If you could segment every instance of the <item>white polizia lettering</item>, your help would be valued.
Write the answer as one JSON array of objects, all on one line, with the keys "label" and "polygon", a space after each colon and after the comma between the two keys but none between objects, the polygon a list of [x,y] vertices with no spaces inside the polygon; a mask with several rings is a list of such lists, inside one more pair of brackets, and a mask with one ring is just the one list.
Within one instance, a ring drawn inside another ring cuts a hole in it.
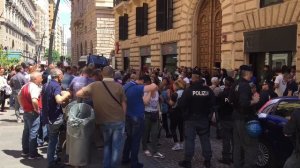
[{"label": "white polizia lettering", "polygon": [[193,91],[193,96],[208,96],[209,94],[209,92],[207,91]]}]

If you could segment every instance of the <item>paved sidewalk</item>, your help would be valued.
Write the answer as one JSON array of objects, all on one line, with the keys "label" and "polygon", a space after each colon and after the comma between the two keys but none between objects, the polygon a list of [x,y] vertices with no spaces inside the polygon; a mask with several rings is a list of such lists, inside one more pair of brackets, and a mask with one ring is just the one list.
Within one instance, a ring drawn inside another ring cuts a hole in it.
[{"label": "paved sidewalk", "polygon": [[[0,113],[0,159],[1,161],[0,168],[46,168],[47,166],[46,155],[47,147],[39,148],[39,152],[44,155],[44,159],[34,160],[29,160],[21,157],[21,139],[23,128],[23,123],[17,123],[13,110],[8,110],[8,112]],[[141,151],[140,158],[141,162],[144,163],[144,168],[178,168],[177,164],[179,160],[182,160],[183,156],[183,151],[175,152],[171,150],[173,143],[171,139],[161,138],[160,142],[161,144],[160,149],[161,153],[165,154],[166,158],[164,159],[157,159],[150,157],[146,157]],[[221,141],[214,138],[215,137],[213,134],[212,143],[213,154],[212,165],[213,168],[230,168],[229,166],[225,166],[217,163],[217,159],[220,158],[221,152]],[[196,154],[193,163],[193,168],[203,168],[203,160],[201,152],[200,143],[197,139],[196,146]],[[94,150],[92,156],[91,164],[87,168],[100,168],[102,159],[102,151]]]}]

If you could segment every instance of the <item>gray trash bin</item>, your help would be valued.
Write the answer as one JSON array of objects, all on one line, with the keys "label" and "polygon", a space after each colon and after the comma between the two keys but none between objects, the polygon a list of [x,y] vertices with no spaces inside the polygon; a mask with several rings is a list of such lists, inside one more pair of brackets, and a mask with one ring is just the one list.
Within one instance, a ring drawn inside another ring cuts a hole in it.
[{"label": "gray trash bin", "polygon": [[67,128],[68,146],[67,152],[69,155],[69,161],[70,165],[75,166],[84,166],[88,165],[90,153],[90,147],[92,139],[91,137],[94,131],[95,124],[94,119],[95,121],[95,116],[94,111],[91,106],[88,105],[84,103],[79,103],[72,106],[69,112],[67,124]]},{"label": "gray trash bin", "polygon": [[[77,104],[77,101],[73,101],[67,105],[63,110],[64,110],[64,116],[65,120],[68,120],[69,113],[71,109],[71,107],[72,107]],[[68,154],[70,147],[69,136],[70,135],[66,134],[66,141],[65,146],[66,144],[65,148],[66,146],[66,153],[68,156],[69,152]]]}]

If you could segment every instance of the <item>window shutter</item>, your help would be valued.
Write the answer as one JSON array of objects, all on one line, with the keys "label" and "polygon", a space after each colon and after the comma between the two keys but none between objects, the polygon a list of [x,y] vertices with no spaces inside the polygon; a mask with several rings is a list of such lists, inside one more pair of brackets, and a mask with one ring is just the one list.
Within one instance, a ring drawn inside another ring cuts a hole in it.
[{"label": "window shutter", "polygon": [[137,7],[136,10],[136,36],[142,36],[143,34],[143,7]]},{"label": "window shutter", "polygon": [[157,13],[156,18],[156,27],[157,31],[162,31],[166,30],[167,20],[166,14],[167,0],[156,0],[156,9]]},{"label": "window shutter", "polygon": [[143,6],[143,32],[142,30],[143,35],[147,35],[148,33],[148,4],[144,3]]},{"label": "window shutter", "polygon": [[119,40],[125,40],[124,37],[124,16],[119,16]]},{"label": "window shutter", "polygon": [[128,39],[128,14],[124,14],[124,40]]},{"label": "window shutter", "polygon": [[167,11],[167,25],[168,23],[167,28],[168,29],[172,29],[173,27],[173,0],[168,0]]}]

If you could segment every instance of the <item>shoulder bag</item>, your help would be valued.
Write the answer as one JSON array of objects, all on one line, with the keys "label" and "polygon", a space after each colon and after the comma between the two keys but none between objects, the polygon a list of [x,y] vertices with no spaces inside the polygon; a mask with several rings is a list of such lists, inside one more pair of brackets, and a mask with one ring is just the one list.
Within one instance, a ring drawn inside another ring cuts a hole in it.
[{"label": "shoulder bag", "polygon": [[102,81],[103,85],[112,98],[120,105],[122,106],[120,102],[115,98],[105,83],[105,82]]}]

